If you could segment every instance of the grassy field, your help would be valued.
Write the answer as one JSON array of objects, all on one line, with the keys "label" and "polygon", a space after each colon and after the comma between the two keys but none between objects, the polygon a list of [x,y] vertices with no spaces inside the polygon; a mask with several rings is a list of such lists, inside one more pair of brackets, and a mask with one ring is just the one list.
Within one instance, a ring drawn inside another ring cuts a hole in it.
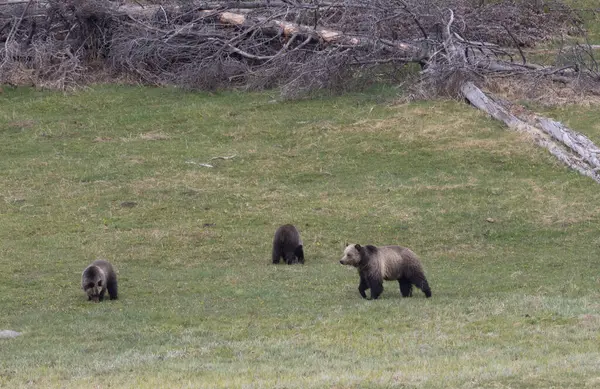
[{"label": "grassy field", "polygon": [[585,23],[585,29],[589,35],[590,44],[600,44],[600,2],[597,0],[566,0],[565,3],[580,11],[579,11],[582,16]]},{"label": "grassy field", "polygon": [[[69,95],[6,87],[0,99],[0,328],[24,332],[18,339],[0,339],[0,387],[120,388],[135,387],[221,388],[560,388],[590,388],[600,386],[600,256],[599,185],[566,169],[522,135],[509,132],[472,108],[457,102],[393,104],[390,92],[280,103],[267,94],[204,94],[165,89],[122,87],[99,87]],[[359,297],[357,272],[338,263],[345,242],[408,245],[422,257],[434,296],[427,300],[420,292],[410,299],[401,299],[397,283],[387,282],[381,300],[367,301]],[[98,256],[110,259],[119,271],[120,299],[96,304],[87,302],[79,283],[82,269]],[[271,238],[278,224],[296,223],[305,241],[306,265],[270,265]],[[570,116],[567,108],[555,111],[557,118],[600,140],[600,115],[595,108]],[[227,160],[211,158],[236,155]]]}]

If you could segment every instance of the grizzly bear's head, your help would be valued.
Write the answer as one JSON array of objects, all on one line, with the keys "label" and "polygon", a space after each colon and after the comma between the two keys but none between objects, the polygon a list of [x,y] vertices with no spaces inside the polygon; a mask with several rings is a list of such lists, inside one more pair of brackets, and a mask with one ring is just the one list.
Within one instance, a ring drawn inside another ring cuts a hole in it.
[{"label": "grizzly bear's head", "polygon": [[344,250],[344,254],[340,262],[343,265],[347,265],[351,266],[358,267],[361,259],[361,254],[360,254],[362,247],[358,244],[349,244]]},{"label": "grizzly bear's head", "polygon": [[105,288],[106,282],[106,275],[100,267],[96,266],[90,266],[84,270],[83,278],[84,276],[83,284],[83,288],[87,295],[89,300],[96,302],[99,302],[101,292]]},{"label": "grizzly bear's head", "polygon": [[287,264],[304,263],[304,258],[303,245],[299,245],[292,251],[294,252],[289,251],[284,253],[284,260],[285,260]]}]

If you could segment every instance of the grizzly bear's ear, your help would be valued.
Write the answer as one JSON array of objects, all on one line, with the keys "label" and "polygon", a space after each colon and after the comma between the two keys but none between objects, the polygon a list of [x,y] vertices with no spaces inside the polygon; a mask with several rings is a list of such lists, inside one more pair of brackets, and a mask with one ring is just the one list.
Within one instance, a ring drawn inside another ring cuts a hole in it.
[{"label": "grizzly bear's ear", "polygon": [[359,251],[361,250],[361,246],[359,244],[355,244],[355,249]]}]

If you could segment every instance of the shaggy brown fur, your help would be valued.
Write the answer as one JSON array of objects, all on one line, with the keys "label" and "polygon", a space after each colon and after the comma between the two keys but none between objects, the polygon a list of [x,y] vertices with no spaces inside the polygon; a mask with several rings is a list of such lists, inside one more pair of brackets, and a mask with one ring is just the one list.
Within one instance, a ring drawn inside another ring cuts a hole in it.
[{"label": "shaggy brown fur", "polygon": [[88,296],[88,300],[96,302],[102,301],[107,290],[111,300],[117,299],[117,276],[111,264],[105,260],[96,260],[85,269],[82,274],[82,287]]},{"label": "shaggy brown fur", "polygon": [[414,252],[407,248],[399,246],[384,246],[376,247],[371,245],[363,246],[352,244],[345,247],[343,259],[339,260],[341,264],[356,267],[360,277],[359,292],[363,298],[367,298],[365,291],[371,288],[371,299],[377,299],[383,291],[383,280],[398,280],[401,293],[403,297],[412,297],[412,285],[416,286],[423,291],[427,298],[431,297],[431,290],[426,278],[420,261]]}]

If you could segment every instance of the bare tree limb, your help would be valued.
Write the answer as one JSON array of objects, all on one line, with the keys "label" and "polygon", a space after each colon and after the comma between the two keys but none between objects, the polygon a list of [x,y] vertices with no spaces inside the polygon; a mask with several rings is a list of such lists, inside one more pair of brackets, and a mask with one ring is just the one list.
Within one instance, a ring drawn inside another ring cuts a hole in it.
[{"label": "bare tree limb", "polygon": [[509,35],[513,41],[522,59],[522,63],[524,64],[528,63],[527,62],[526,58],[520,46],[520,44],[507,26],[503,24],[502,26]]}]

